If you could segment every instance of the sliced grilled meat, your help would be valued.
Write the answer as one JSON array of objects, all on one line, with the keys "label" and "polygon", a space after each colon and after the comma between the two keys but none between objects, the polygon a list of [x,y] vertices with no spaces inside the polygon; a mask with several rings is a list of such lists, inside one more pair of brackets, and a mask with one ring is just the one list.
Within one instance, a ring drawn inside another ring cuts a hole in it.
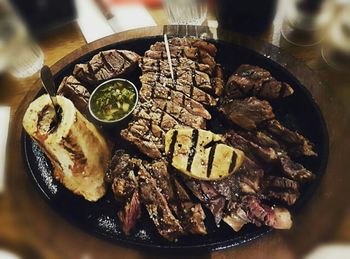
[{"label": "sliced grilled meat", "polygon": [[233,201],[228,204],[227,211],[224,219],[234,230],[239,229],[246,223],[252,223],[258,226],[264,225],[272,227],[278,229],[290,229],[292,225],[291,215],[287,209],[278,207],[270,207],[261,203],[257,196],[253,195],[247,195],[242,197],[240,201]]},{"label": "sliced grilled meat", "polygon": [[163,77],[156,73],[146,73],[146,74],[141,75],[140,80],[143,84],[147,84],[155,88],[159,86],[163,86],[180,92],[202,104],[211,106],[215,106],[217,104],[217,100],[213,97],[207,93],[200,89],[195,87],[192,85],[184,85],[180,83],[176,82],[175,83],[172,79],[165,77]]},{"label": "sliced grilled meat", "polygon": [[300,134],[294,131],[292,131],[283,126],[279,121],[275,120],[267,121],[263,127],[272,135],[287,146],[287,151],[295,155],[313,156],[317,156],[317,153],[313,149],[314,145],[310,141]]},{"label": "sliced grilled meat", "polygon": [[173,178],[174,182],[174,186],[176,191],[177,198],[179,202],[181,210],[180,214],[182,221],[182,225],[186,231],[192,234],[196,234],[203,235],[207,234],[207,231],[204,222],[206,216],[204,212],[200,203],[193,202],[185,189],[179,181],[175,178]]},{"label": "sliced grilled meat", "polygon": [[264,179],[263,185],[264,187],[263,194],[263,196],[265,199],[282,201],[291,206],[291,205],[296,204],[295,203],[299,196],[299,186],[298,182],[288,179],[284,177],[270,176],[269,176]]},{"label": "sliced grilled meat", "polygon": [[[180,58],[175,58],[171,59],[172,64],[173,68],[176,72],[177,75],[181,75],[182,72],[193,71],[197,70],[198,71],[203,72],[211,76],[213,72],[211,67],[208,65],[199,63],[187,58],[182,57]],[[152,72],[159,72],[161,71],[165,76],[170,77],[171,75],[170,70],[169,63],[167,59],[163,60],[159,59],[155,59],[147,57],[143,57],[140,66],[143,73]]]},{"label": "sliced grilled meat", "polygon": [[224,76],[223,71],[221,66],[217,64],[214,69],[214,70],[212,78],[212,86],[214,90],[214,94],[217,96],[221,96],[224,90],[224,84],[225,86],[224,80]]},{"label": "sliced grilled meat", "polygon": [[310,171],[308,170],[302,165],[298,163],[291,160],[289,156],[282,154],[279,157],[282,169],[282,171],[286,177],[295,180],[299,182],[306,182],[315,179],[315,175]]},{"label": "sliced grilled meat", "polygon": [[139,55],[131,51],[125,50],[108,50],[106,51],[102,51],[95,55],[88,63],[84,64],[77,64],[74,69],[73,74],[76,78],[90,86],[95,86],[105,80],[117,77],[125,76],[136,69],[139,59]]},{"label": "sliced grilled meat", "polygon": [[174,214],[180,221],[180,223],[185,231],[188,233],[197,234],[206,234],[206,229],[204,223],[205,215],[200,204],[192,201],[187,193],[180,183],[176,180],[174,175],[170,175],[168,171],[167,163],[163,161],[158,161],[149,165],[147,169],[151,176],[156,180],[157,186],[166,199],[170,208]]},{"label": "sliced grilled meat", "polygon": [[275,116],[270,105],[267,101],[261,100],[254,97],[243,99],[236,99],[222,105],[219,109],[227,118],[230,121],[244,129],[251,130],[255,130],[259,124],[265,121],[273,119]]},{"label": "sliced grilled meat", "polygon": [[278,158],[275,150],[270,147],[264,148],[258,145],[253,142],[246,139],[244,137],[233,131],[229,131],[231,132],[224,134],[225,141],[227,144],[239,149],[243,151],[247,157],[248,156],[251,159],[256,162],[263,161],[268,163],[275,162],[276,162]]},{"label": "sliced grilled meat", "polygon": [[115,199],[120,202],[124,204],[122,209],[117,213],[118,217],[121,222],[123,232],[128,235],[129,233],[136,224],[141,215],[141,207],[139,199],[138,190],[138,182],[136,178],[138,171],[139,167],[141,164],[141,160],[132,157],[123,150],[117,150],[112,158],[109,168],[106,174],[106,181],[112,183],[112,190],[114,194]]},{"label": "sliced grilled meat", "polygon": [[139,118],[151,121],[165,131],[167,131],[174,128],[179,125],[181,125],[177,120],[162,110],[154,106],[149,105],[149,103],[140,103],[135,109],[133,112],[133,116],[136,118]]},{"label": "sliced grilled meat", "polygon": [[203,105],[192,99],[188,97],[182,93],[168,88],[160,85],[157,87],[153,87],[147,84],[143,84],[140,90],[140,99],[145,102],[148,101],[152,101],[157,104],[158,107],[163,110],[166,110],[166,106],[171,102],[174,104],[187,110],[187,112],[195,116],[199,116],[205,119],[211,119],[210,113],[205,109]]},{"label": "sliced grilled meat", "polygon": [[141,202],[145,205],[150,217],[153,221],[160,235],[170,241],[173,241],[185,233],[178,219],[176,219],[171,210],[164,196],[157,187],[156,181],[147,171],[143,166],[140,169],[138,178],[140,187],[140,192]]},{"label": "sliced grilled meat", "polygon": [[130,200],[126,202],[124,208],[117,213],[119,219],[122,223],[122,229],[125,234],[128,235],[133,228],[134,228],[138,220],[141,216],[141,204],[139,198],[138,190],[135,190]]},{"label": "sliced grilled meat", "polygon": [[77,80],[74,76],[67,76],[69,77],[64,77],[57,91],[57,95],[62,95],[66,97],[72,101],[74,105],[82,114],[86,115],[88,111],[87,110],[90,94],[89,92],[82,83]]},{"label": "sliced grilled meat", "polygon": [[217,50],[217,49],[214,44],[212,44],[206,41],[196,38],[173,38],[169,40],[169,44],[171,45],[178,46],[191,46],[199,48],[201,50],[206,52],[213,57],[215,57]]},{"label": "sliced grilled meat", "polygon": [[162,143],[163,137],[166,133],[157,125],[152,123],[152,121],[147,120],[143,119],[139,119],[128,124],[128,128],[121,131],[120,134],[125,140],[127,140],[137,146],[140,151],[146,155],[151,158],[161,158],[161,153],[164,148],[164,144]]},{"label": "sliced grilled meat", "polygon": [[253,142],[262,147],[267,148],[272,148],[278,150],[282,149],[281,148],[280,144],[270,136],[261,131],[239,131],[238,133],[245,138]]},{"label": "sliced grilled meat", "polygon": [[290,85],[286,83],[277,81],[271,74],[270,72],[262,68],[255,66],[245,64],[240,66],[234,74],[229,77],[226,87],[226,98],[232,99],[245,97],[252,96],[256,96],[261,98],[272,99],[284,97],[292,95],[294,91]]}]

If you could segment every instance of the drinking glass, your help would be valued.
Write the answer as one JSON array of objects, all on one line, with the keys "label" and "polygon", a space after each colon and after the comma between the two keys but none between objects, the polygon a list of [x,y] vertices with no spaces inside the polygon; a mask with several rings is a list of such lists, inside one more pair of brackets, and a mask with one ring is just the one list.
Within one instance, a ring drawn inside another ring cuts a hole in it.
[{"label": "drinking glass", "polygon": [[331,25],[328,33],[325,40],[322,45],[321,53],[323,58],[327,64],[336,69],[342,71],[350,71],[350,6],[344,6]]},{"label": "drinking glass", "polygon": [[30,76],[40,70],[44,62],[44,56],[42,51],[40,48],[29,35],[28,31],[23,23],[6,1],[0,0],[0,72],[8,72],[15,77],[22,78]]},{"label": "drinking glass", "polygon": [[163,0],[164,7],[167,13],[170,24],[185,25],[200,25],[206,20],[207,12],[207,0]]},{"label": "drinking glass", "polygon": [[325,33],[334,13],[334,1],[330,0],[290,0],[285,2],[286,4],[286,14],[281,31],[282,36],[290,43],[300,46],[310,46],[318,44],[324,39]]}]

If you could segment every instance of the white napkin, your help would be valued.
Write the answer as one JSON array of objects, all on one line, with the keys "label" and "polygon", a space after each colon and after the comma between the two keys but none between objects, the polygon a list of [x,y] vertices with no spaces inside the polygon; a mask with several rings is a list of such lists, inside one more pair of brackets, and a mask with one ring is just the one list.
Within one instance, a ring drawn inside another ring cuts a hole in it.
[{"label": "white napkin", "polygon": [[10,107],[2,106],[0,108],[0,193],[4,191],[5,187],[5,171],[6,151],[6,145],[7,141],[9,124],[10,116]]},{"label": "white napkin", "polygon": [[75,0],[78,16],[78,23],[86,41],[89,43],[98,39],[123,31],[143,27],[151,26],[155,26],[156,24],[152,17],[147,10],[142,4],[115,4],[110,7],[110,11],[116,18],[118,22],[118,28],[114,31],[94,1],[90,0]]}]

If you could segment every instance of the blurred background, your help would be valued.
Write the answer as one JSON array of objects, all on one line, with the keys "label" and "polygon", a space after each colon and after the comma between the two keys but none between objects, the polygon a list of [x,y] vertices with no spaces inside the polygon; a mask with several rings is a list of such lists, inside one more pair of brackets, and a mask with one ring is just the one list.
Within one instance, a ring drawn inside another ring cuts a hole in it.
[{"label": "blurred background", "polygon": [[[317,73],[324,84],[329,88],[330,96],[342,105],[345,113],[350,112],[350,1],[344,0],[167,0],[0,0],[0,258],[98,258],[91,251],[95,249],[97,240],[89,236],[90,243],[85,247],[64,243],[65,232],[59,226],[53,225],[51,231],[40,229],[40,222],[26,222],[26,215],[16,215],[19,202],[11,198],[6,186],[5,161],[11,159],[6,154],[6,148],[9,144],[9,126],[19,105],[38,77],[38,72],[44,64],[51,66],[66,55],[88,43],[119,32],[142,27],[172,24],[193,25],[205,25],[211,27],[224,29],[266,41],[275,45],[304,62]],[[350,215],[349,204],[344,204],[346,211],[329,235],[327,240],[305,253],[306,258],[350,258]],[[53,239],[47,233],[60,236],[63,243],[59,245],[51,243]],[[44,205],[40,204],[49,213],[37,219],[43,220],[47,217],[58,217]],[[85,234],[76,229],[75,238],[86,240]],[[30,208],[30,198],[26,197],[24,208]],[[128,252],[142,259],[139,252]],[[219,254],[202,256],[221,258]],[[295,258],[291,254],[285,253],[286,258]],[[33,192],[21,190],[23,194]],[[36,238],[36,230],[41,237]],[[25,184],[23,188],[31,188]],[[33,230],[32,225],[38,226]]]}]

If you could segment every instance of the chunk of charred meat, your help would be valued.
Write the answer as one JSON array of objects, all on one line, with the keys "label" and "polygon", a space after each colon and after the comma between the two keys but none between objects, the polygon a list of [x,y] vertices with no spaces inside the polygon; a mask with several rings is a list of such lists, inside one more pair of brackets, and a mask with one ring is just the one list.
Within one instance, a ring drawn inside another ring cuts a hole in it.
[{"label": "chunk of charred meat", "polygon": [[73,74],[76,78],[92,87],[97,85],[102,82],[108,79],[124,76],[134,71],[137,66],[139,59],[139,55],[131,51],[125,50],[109,50],[105,51],[102,51],[95,55],[88,63],[84,64],[77,64],[74,69]]},{"label": "chunk of charred meat", "polygon": [[173,213],[180,221],[180,223],[186,233],[199,234],[206,234],[206,229],[204,223],[205,215],[202,208],[200,204],[193,202],[187,193],[178,180],[175,179],[175,176],[170,174],[168,169],[167,162],[160,160],[146,165],[146,169],[150,174],[156,181],[157,186],[167,201],[169,206]]},{"label": "chunk of charred meat", "polygon": [[239,149],[242,150],[245,154],[247,156],[251,159],[256,162],[262,161],[267,163],[276,162],[278,158],[275,150],[269,147],[265,148],[258,145],[253,142],[246,139],[244,137],[233,131],[229,131],[231,132],[225,134],[224,137],[226,143],[231,146]]},{"label": "chunk of charred meat", "polygon": [[219,226],[220,221],[222,220],[224,208],[225,206],[225,197],[224,197],[217,192],[213,187],[211,183],[212,182],[206,181],[195,180],[193,179],[188,177],[184,177],[184,180],[187,186],[192,192],[211,212],[213,214],[216,225]]},{"label": "chunk of charred meat", "polygon": [[121,131],[120,133],[121,137],[137,146],[140,151],[146,155],[151,158],[161,158],[161,153],[164,149],[163,137],[165,133],[159,126],[155,124],[151,121],[143,119],[139,119],[129,123],[128,128]]},{"label": "chunk of charred meat", "polygon": [[236,231],[240,230],[241,227],[246,223],[252,223],[258,226],[264,225],[272,227],[278,229],[290,229],[292,225],[291,215],[288,210],[284,208],[274,207],[270,207],[261,203],[257,196],[252,195],[248,195],[243,197],[240,201],[235,201],[228,204],[227,211],[224,220],[227,223]]},{"label": "chunk of charred meat", "polygon": [[178,219],[176,219],[171,210],[164,196],[157,187],[156,180],[147,172],[145,168],[141,167],[139,173],[138,179],[139,181],[141,202],[145,205],[150,217],[154,223],[160,235],[166,239],[170,241],[175,241],[179,237],[185,234],[185,233]]},{"label": "chunk of charred meat", "polygon": [[256,96],[265,99],[272,99],[284,97],[291,95],[294,91],[290,85],[286,83],[277,81],[271,74],[270,72],[262,68],[255,66],[245,64],[240,66],[234,74],[229,77],[226,87],[226,98],[232,99],[245,97],[252,96]]},{"label": "chunk of charred meat", "polygon": [[306,182],[315,179],[315,175],[310,171],[308,170],[302,165],[298,163],[293,161],[286,155],[281,155],[279,156],[282,169],[282,171],[285,175],[287,177],[291,179],[295,180],[299,182]]},{"label": "chunk of charred meat", "polygon": [[267,131],[269,133],[280,141],[287,145],[287,151],[295,155],[313,156],[317,156],[317,153],[313,150],[314,146],[310,141],[300,134],[294,131],[292,131],[283,126],[279,121],[275,120],[271,120],[266,122],[263,126]]},{"label": "chunk of charred meat", "polygon": [[212,80],[212,85],[214,89],[214,94],[217,96],[221,96],[224,90],[224,84],[225,86],[224,80],[224,76],[222,68],[220,65],[216,65],[214,69]]},{"label": "chunk of charred meat", "polygon": [[117,213],[118,217],[121,222],[123,232],[128,235],[133,228],[136,224],[141,215],[141,207],[138,194],[138,183],[136,177],[140,165],[142,161],[138,159],[132,157],[123,150],[117,150],[112,158],[109,169],[106,174],[106,181],[112,183],[112,190],[114,194],[116,200],[123,203],[123,208]]},{"label": "chunk of charred meat", "polygon": [[225,115],[228,120],[244,129],[251,130],[255,130],[259,124],[265,121],[273,119],[275,116],[272,110],[272,108],[268,102],[264,100],[260,100],[254,97],[249,97],[251,98],[233,100],[227,103],[222,104],[219,110]]},{"label": "chunk of charred meat", "polygon": [[180,213],[180,217],[182,220],[182,224],[186,232],[193,234],[205,235],[207,232],[204,222],[206,216],[204,212],[200,203],[196,203],[192,201],[189,195],[185,189],[179,181],[174,177],[174,185],[178,201],[181,209]]},{"label": "chunk of charred meat", "polygon": [[260,146],[266,148],[272,148],[278,150],[282,149],[281,148],[280,144],[270,136],[261,131],[239,131],[238,133],[242,136],[248,140],[255,143]]},{"label": "chunk of charred meat", "polygon": [[88,111],[87,110],[90,94],[88,90],[84,87],[82,83],[77,80],[74,76],[67,76],[69,77],[64,77],[57,91],[57,95],[62,95],[66,97],[72,101],[74,105],[82,114],[86,115]]},{"label": "chunk of charred meat", "polygon": [[264,179],[263,186],[263,195],[264,199],[273,200],[278,200],[283,202],[289,205],[289,206],[294,205],[299,196],[299,185],[296,181],[288,179],[284,177],[273,176],[269,176]]}]

